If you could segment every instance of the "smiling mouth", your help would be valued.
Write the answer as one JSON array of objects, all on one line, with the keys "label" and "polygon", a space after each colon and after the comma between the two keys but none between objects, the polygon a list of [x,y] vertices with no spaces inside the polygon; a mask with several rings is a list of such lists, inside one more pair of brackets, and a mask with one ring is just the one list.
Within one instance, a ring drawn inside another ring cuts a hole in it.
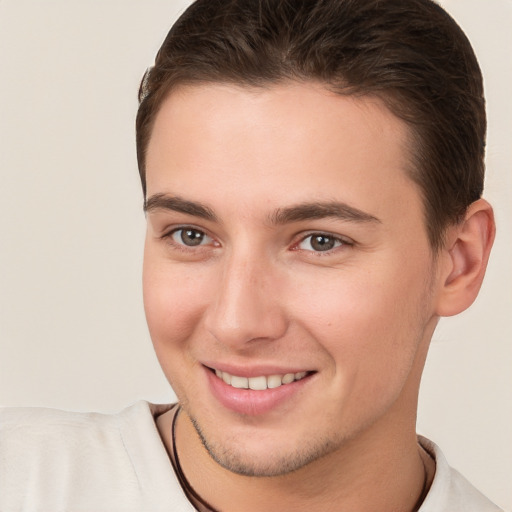
[{"label": "smiling mouth", "polygon": [[258,391],[262,391],[268,389],[274,389],[302,379],[312,373],[305,371],[294,373],[278,374],[266,376],[246,377],[233,375],[216,369],[211,369],[219,379],[223,380],[225,384],[238,389],[249,389]]}]

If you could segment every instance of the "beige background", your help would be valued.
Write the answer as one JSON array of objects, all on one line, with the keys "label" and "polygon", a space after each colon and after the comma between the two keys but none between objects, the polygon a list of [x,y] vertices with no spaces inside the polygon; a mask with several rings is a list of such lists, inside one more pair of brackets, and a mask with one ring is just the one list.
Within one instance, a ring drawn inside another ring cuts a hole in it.
[{"label": "beige background", "polygon": [[[78,410],[115,411],[140,398],[162,403],[172,399],[172,394],[158,367],[146,329],[141,298],[141,264],[144,222],[134,149],[134,124],[138,83],[177,14],[183,10],[187,0],[47,0],[0,0],[0,405],[36,405]],[[512,510],[512,142],[512,0],[447,0],[443,2],[472,39],[486,77],[489,117],[487,198],[495,205],[499,234],[484,287],[476,304],[460,317],[443,320],[435,336],[424,378],[419,415],[419,431],[441,445],[451,463],[501,506]]]}]

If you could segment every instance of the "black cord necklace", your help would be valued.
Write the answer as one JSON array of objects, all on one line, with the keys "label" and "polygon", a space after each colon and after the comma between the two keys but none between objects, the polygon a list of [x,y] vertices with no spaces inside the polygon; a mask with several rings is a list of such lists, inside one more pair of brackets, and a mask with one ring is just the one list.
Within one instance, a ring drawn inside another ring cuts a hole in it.
[{"label": "black cord necklace", "polygon": [[188,481],[181,466],[177,451],[176,436],[176,422],[182,408],[178,405],[173,418],[171,429],[172,439],[173,465],[180,484],[189,501],[201,512],[219,512],[206,502],[194,489]]}]

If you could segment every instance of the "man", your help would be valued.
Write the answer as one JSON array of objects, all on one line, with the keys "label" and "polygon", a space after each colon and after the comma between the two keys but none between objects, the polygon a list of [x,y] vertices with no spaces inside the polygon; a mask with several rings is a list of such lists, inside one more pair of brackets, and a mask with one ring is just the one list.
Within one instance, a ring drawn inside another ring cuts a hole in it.
[{"label": "man", "polygon": [[[148,324],[159,361],[180,402],[177,406],[160,409],[139,405],[115,417],[72,417],[65,413],[37,413],[35,420],[45,433],[60,427],[62,448],[50,463],[41,439],[28,441],[30,459],[13,464],[24,427],[34,422],[35,411],[6,413],[4,463],[8,504],[19,503],[20,492],[33,509],[106,510],[188,510],[257,511],[261,510],[454,511],[499,510],[448,465],[436,445],[415,435],[418,388],[429,344],[439,317],[457,314],[473,303],[482,281],[494,236],[492,207],[482,198],[485,115],[480,70],[467,39],[447,14],[429,0],[222,1],[198,0],[175,24],[142,84],[137,125],[137,149],[148,223],[144,270],[144,299]],[[48,465],[53,483],[39,469]]]}]

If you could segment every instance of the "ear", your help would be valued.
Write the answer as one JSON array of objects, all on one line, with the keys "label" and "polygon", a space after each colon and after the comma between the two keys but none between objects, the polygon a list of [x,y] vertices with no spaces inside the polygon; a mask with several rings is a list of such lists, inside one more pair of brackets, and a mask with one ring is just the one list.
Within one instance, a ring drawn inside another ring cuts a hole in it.
[{"label": "ear", "polygon": [[479,199],[470,205],[462,222],[447,229],[446,243],[439,256],[440,271],[439,290],[437,305],[437,315],[442,316],[450,316],[458,314],[468,308],[475,300],[481,287],[495,235],[495,226],[493,210],[489,203],[483,199]]}]

